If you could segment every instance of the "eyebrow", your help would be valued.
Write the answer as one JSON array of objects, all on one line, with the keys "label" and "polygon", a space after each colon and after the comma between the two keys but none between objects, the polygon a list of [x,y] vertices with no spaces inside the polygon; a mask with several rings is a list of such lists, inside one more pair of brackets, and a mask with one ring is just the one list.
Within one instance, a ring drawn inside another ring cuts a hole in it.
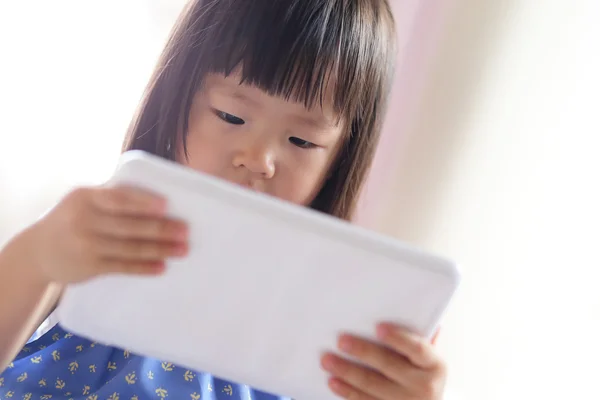
[{"label": "eyebrow", "polygon": [[[260,108],[261,106],[260,102],[247,95],[240,90],[240,85],[233,85],[228,82],[219,82],[214,86],[225,90],[226,94],[255,108]],[[330,128],[335,126],[335,124],[330,123],[324,118],[312,118],[312,117],[299,114],[291,115],[291,119],[295,121],[296,123],[313,128],[318,129]]]},{"label": "eyebrow", "polygon": [[257,108],[260,106],[260,103],[247,95],[240,90],[241,85],[235,85],[230,82],[224,81],[218,81],[213,83],[212,86],[224,94],[247,104]]},{"label": "eyebrow", "polygon": [[294,115],[290,117],[299,124],[313,128],[317,129],[321,129],[333,127],[333,124],[329,123],[323,118],[312,118],[307,116],[299,115]]},{"label": "eyebrow", "polygon": [[254,99],[253,99],[240,91],[235,89],[233,90],[228,90],[228,94],[232,97],[243,102],[256,108],[259,108],[260,104],[259,102]]}]

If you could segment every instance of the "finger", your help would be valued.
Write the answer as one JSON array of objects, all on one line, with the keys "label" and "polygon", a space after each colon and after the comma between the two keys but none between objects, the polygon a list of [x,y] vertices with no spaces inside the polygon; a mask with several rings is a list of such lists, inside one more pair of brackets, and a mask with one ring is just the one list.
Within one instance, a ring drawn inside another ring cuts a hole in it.
[{"label": "finger", "polygon": [[323,369],[335,377],[338,378],[349,385],[372,397],[385,399],[398,397],[401,390],[400,386],[381,374],[375,371],[342,358],[330,353],[323,355],[321,363]]},{"label": "finger", "polygon": [[119,216],[98,214],[94,216],[91,224],[94,232],[106,236],[122,239],[128,239],[151,240],[175,242],[185,242],[188,238],[188,230],[186,224],[180,221],[164,218],[138,217]]},{"label": "finger", "polygon": [[120,259],[128,261],[162,261],[171,257],[181,257],[186,255],[188,250],[187,244],[183,243],[164,242],[135,240],[125,240],[102,237],[98,237],[94,239],[97,248],[97,252],[103,259]]},{"label": "finger", "polygon": [[160,216],[164,215],[166,207],[166,201],[160,197],[149,192],[138,189],[127,187],[116,187],[114,188],[99,188],[93,189],[92,196],[92,201],[95,207],[103,212],[118,215],[133,215]]},{"label": "finger", "polygon": [[338,341],[338,346],[340,350],[363,363],[370,368],[379,372],[390,380],[399,384],[405,387],[413,387],[423,380],[423,371],[410,363],[405,357],[391,349],[381,345],[350,335],[341,335]]},{"label": "finger", "polygon": [[116,274],[139,275],[144,275],[153,276],[162,274],[165,270],[165,263],[161,261],[130,261],[119,259],[106,259],[98,264],[98,268],[103,274],[107,274],[111,273]]},{"label": "finger", "polygon": [[377,335],[380,340],[391,348],[409,359],[414,365],[424,369],[435,369],[441,365],[441,361],[435,353],[432,345],[422,338],[398,327],[392,324],[384,323],[377,326]]},{"label": "finger", "polygon": [[329,388],[337,395],[342,398],[354,400],[378,400],[374,397],[365,393],[343,381],[338,378],[330,378],[328,382]]}]

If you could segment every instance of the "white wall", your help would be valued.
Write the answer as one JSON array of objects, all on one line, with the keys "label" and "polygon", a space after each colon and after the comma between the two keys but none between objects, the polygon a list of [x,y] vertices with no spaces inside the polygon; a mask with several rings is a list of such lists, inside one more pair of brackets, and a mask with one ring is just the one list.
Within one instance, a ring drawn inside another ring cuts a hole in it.
[{"label": "white wall", "polygon": [[600,125],[598,107],[600,94],[599,9],[596,1],[507,1],[455,0],[420,107],[397,153],[393,183],[384,194],[383,206],[372,226],[421,246],[456,258],[463,266],[465,282],[444,326],[439,346],[451,365],[451,388],[465,399],[567,399],[600,398],[597,367],[600,354],[600,298],[598,291],[600,261],[598,227],[600,223]]},{"label": "white wall", "polygon": [[98,183],[108,177],[118,157],[121,141],[158,53],[163,35],[157,33],[152,23],[152,17],[143,0],[88,2],[69,0],[23,2],[3,0],[0,4],[0,120],[0,244],[24,224],[30,222],[51,205],[71,186],[82,183]]}]

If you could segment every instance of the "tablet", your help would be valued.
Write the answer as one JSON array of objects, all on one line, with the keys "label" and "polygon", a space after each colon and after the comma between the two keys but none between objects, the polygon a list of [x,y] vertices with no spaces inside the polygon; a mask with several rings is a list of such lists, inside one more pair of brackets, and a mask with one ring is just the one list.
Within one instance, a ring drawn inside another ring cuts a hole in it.
[{"label": "tablet", "polygon": [[188,221],[190,229],[190,252],[186,258],[167,262],[167,273],[159,277],[107,276],[68,287],[58,309],[60,323],[66,330],[95,341],[173,363],[185,368],[210,373],[217,377],[299,400],[335,399],[327,386],[327,374],[320,369],[320,357],[324,351],[335,350],[338,333],[347,332],[375,340],[374,331],[378,322],[395,322],[425,337],[433,334],[459,283],[459,274],[454,263],[307,208],[297,206],[202,174],[172,162],[138,151],[124,153],[110,185],[131,185],[163,195],[168,201],[168,215]]}]

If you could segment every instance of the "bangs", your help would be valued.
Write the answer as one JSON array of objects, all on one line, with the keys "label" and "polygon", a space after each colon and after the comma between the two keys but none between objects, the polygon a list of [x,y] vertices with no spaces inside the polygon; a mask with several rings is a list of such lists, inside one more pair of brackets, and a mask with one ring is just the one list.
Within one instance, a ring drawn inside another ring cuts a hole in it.
[{"label": "bangs", "polygon": [[338,117],[350,123],[363,114],[365,105],[372,103],[377,96],[376,89],[379,85],[374,81],[378,75],[373,65],[382,46],[377,46],[375,38],[382,36],[371,31],[379,24],[370,23],[377,19],[372,6],[366,7],[363,1],[338,0],[334,1],[312,0],[283,1],[279,0],[232,0],[207,3],[201,16],[203,29],[199,31],[198,44],[206,49],[205,59],[198,61],[204,64],[201,73],[212,72],[221,73],[227,76],[239,68],[242,83],[256,86],[271,95],[302,103],[308,108],[327,104],[332,106]]},{"label": "bangs", "polygon": [[123,147],[124,151],[140,149],[174,161],[178,160],[180,145],[187,156],[187,139],[190,111],[195,97],[209,73],[241,76],[241,82],[258,88],[273,96],[304,104],[307,109],[332,107],[347,134],[330,169],[328,178],[312,203],[311,208],[346,220],[350,219],[374,155],[379,138],[394,68],[396,41],[394,18],[387,0],[189,0],[173,29],[130,126]]}]

